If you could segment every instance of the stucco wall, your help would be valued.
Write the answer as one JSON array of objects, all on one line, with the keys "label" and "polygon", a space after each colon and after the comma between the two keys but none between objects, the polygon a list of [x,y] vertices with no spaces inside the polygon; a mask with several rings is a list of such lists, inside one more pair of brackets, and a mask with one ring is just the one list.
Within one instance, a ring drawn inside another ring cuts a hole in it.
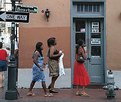
[{"label": "stucco wall", "polygon": [[[44,49],[43,51],[45,59],[46,61],[47,47],[47,39],[50,37],[56,37],[57,39],[58,50],[59,49],[63,50],[63,51],[65,55],[64,58],[64,64],[66,68],[69,68],[70,66],[70,4],[69,0],[31,0],[31,3],[30,0],[21,0],[23,1],[23,5],[27,5],[36,6],[38,7],[38,13],[34,14],[30,14],[30,19],[28,24],[23,24],[25,23],[20,24],[20,40],[19,38],[20,43],[19,50],[20,48],[19,55],[19,67],[24,68],[31,68],[33,63],[32,62],[32,54],[35,48],[34,45],[35,47],[36,42],[41,41],[42,41],[44,45]],[[45,10],[48,9],[50,10],[50,16],[49,21],[48,23],[45,17],[44,14],[40,11]]]},{"label": "stucco wall", "polygon": [[121,0],[106,0],[106,23],[107,29],[106,27],[107,41],[107,66],[111,69],[117,70],[121,70],[121,14],[120,16],[121,10]]},{"label": "stucco wall", "polygon": [[44,45],[44,49],[43,51],[45,59],[46,61],[47,59],[47,53],[48,49],[47,44],[47,39],[50,37],[54,37],[52,36],[56,37],[57,41],[57,48],[63,51],[65,55],[64,58],[64,63],[65,67],[67,67],[68,68],[70,64],[70,34],[69,36],[70,32],[70,28],[68,27],[63,27],[65,28],[60,27],[60,28],[55,27],[53,28],[21,28],[22,30],[21,29],[20,39],[21,37],[20,42],[20,47],[19,45],[20,49],[19,53],[20,57],[19,55],[20,62],[19,60],[19,66],[22,68],[28,67],[28,68],[32,67],[33,62],[32,61],[32,54],[35,49],[35,46],[36,42],[41,41],[42,41]]},{"label": "stucco wall", "polygon": [[[27,5],[36,6],[38,7],[38,13],[34,14],[30,14],[30,17],[29,24],[22,24],[22,26],[27,27],[70,27],[70,0],[22,0],[23,4],[23,5]],[[43,10],[47,10],[45,9],[49,9],[50,13],[50,15],[49,22],[47,22],[44,15],[41,11]]]}]

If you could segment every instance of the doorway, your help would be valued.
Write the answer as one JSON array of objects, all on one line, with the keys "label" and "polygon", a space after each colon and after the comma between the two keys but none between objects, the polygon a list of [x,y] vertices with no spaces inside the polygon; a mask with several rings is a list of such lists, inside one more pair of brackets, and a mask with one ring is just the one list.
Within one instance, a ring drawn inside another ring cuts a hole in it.
[{"label": "doorway", "polygon": [[85,65],[89,74],[91,82],[91,84],[98,85],[98,84],[100,85],[104,83],[105,81],[105,76],[104,59],[104,23],[103,19],[81,19],[77,18],[79,19],[74,19],[73,24],[74,22],[74,28],[75,42],[75,46],[76,46],[78,39],[82,39],[84,42],[86,46],[85,48],[87,56],[87,61],[85,61]]}]

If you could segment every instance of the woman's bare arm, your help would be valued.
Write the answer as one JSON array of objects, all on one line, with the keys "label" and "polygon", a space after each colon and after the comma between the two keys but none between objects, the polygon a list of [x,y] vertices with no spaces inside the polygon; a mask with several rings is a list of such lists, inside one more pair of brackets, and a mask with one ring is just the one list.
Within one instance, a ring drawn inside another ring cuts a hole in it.
[{"label": "woman's bare arm", "polygon": [[34,62],[36,66],[42,70],[43,70],[38,63],[38,58],[40,55],[38,51],[37,50],[34,54],[33,58],[33,62]]}]

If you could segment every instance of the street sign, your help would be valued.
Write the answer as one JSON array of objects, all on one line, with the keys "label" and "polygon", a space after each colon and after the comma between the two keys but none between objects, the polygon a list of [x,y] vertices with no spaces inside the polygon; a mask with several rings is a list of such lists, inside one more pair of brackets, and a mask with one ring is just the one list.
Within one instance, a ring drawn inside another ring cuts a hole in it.
[{"label": "street sign", "polygon": [[13,11],[8,12],[4,11],[0,11],[0,21],[13,22],[11,21],[18,22],[23,22],[28,23],[29,21],[29,13],[13,12]]},{"label": "street sign", "polygon": [[20,5],[16,5],[15,7],[15,11],[22,12],[35,13],[37,13],[37,7],[33,6],[35,7],[30,6]]}]

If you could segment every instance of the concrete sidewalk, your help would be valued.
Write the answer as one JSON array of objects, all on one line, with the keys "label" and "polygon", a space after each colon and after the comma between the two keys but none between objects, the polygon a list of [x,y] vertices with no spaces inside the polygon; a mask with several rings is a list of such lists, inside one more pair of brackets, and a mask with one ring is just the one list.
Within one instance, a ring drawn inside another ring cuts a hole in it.
[{"label": "concrete sidewalk", "polygon": [[116,97],[113,99],[107,99],[105,93],[106,92],[102,89],[87,89],[88,94],[89,92],[90,97],[78,96],[75,95],[75,91],[77,90],[73,89],[56,89],[60,92],[55,94],[54,93],[54,97],[44,97],[43,90],[41,89],[34,89],[33,91],[35,94],[35,96],[26,96],[26,95],[28,91],[28,89],[18,89],[20,96],[17,100],[5,100],[5,93],[1,87],[0,89],[0,102],[121,102],[121,90],[116,91]]}]

